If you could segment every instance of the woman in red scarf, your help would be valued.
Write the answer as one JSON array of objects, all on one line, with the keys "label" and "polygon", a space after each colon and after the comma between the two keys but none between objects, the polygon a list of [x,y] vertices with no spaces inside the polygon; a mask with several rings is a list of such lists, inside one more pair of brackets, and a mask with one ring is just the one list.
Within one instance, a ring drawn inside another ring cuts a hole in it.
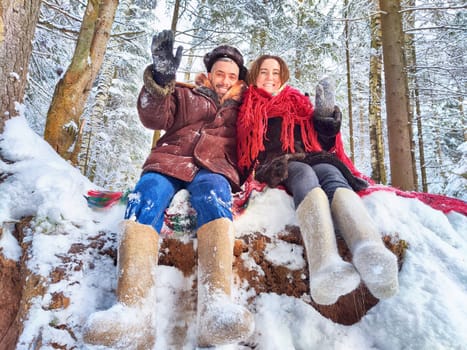
[{"label": "woman in red scarf", "polygon": [[[277,56],[263,55],[253,62],[248,75],[249,88],[246,92],[237,122],[238,152],[238,164],[241,171],[247,174],[254,169],[255,178],[273,188],[282,184],[293,197],[298,221],[307,253],[310,278],[310,294],[317,304],[334,304],[341,295],[349,293],[359,285],[361,278],[374,296],[381,299],[390,297],[398,291],[398,269],[396,256],[386,249],[374,224],[359,196],[354,192],[366,188],[368,184],[345,154],[340,133],[341,113],[338,107],[332,105],[330,109],[320,107],[326,104],[319,103],[319,108],[315,111],[309,98],[286,84],[289,78],[289,70],[284,60]],[[344,238],[353,256],[352,264],[342,260],[338,253],[334,229],[334,225]]]}]

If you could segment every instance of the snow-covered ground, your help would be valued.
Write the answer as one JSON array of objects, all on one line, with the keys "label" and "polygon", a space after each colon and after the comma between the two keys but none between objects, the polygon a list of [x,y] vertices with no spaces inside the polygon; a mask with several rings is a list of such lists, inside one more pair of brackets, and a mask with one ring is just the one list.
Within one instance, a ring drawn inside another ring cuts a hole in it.
[{"label": "snow-covered ground", "polygon": [[[396,296],[379,302],[356,324],[348,326],[335,323],[324,317],[302,299],[270,293],[260,294],[249,307],[254,310],[256,329],[250,343],[263,350],[322,349],[362,350],[369,349],[431,349],[467,349],[467,330],[465,323],[467,316],[467,217],[454,212],[447,214],[437,211],[415,199],[400,197],[391,192],[379,191],[363,197],[364,202],[382,234],[397,235],[409,244],[402,269],[399,276],[400,290]],[[19,244],[11,233],[13,223],[24,216],[33,215],[32,226],[25,239],[32,245],[27,266],[36,273],[47,277],[57,266],[62,265],[72,246],[78,243],[89,244],[89,239],[101,235],[109,246],[115,246],[124,207],[117,205],[107,210],[96,211],[89,208],[83,195],[96,187],[54,152],[49,146],[28,127],[23,117],[17,117],[8,121],[0,142],[2,157],[14,163],[0,162],[0,173],[11,174],[0,183],[0,221],[4,232],[0,239],[1,254],[10,259],[18,260],[22,253]],[[51,343],[64,344],[67,348],[98,349],[83,344],[81,330],[88,316],[95,311],[109,308],[115,301],[116,272],[113,259],[107,255],[94,254],[91,249],[81,252],[82,268],[67,272],[67,278],[57,283],[50,283],[45,298],[35,298],[17,346],[18,350],[29,349],[36,336],[41,333],[42,349],[52,349]],[[154,303],[147,306],[155,309],[157,329],[155,350],[195,348],[196,312],[188,312],[183,319],[186,335],[185,339],[174,339],[174,328],[180,327],[180,317],[176,311],[191,292],[194,277],[185,277],[176,267],[160,266],[156,269],[158,284]],[[283,190],[268,190],[253,197],[245,213],[234,221],[238,236],[258,231],[272,237],[289,224],[296,224],[292,200]],[[269,260],[279,265],[301,268],[305,265],[300,249],[290,250],[283,241],[275,240],[267,250]],[[60,292],[71,300],[67,308],[47,308],[54,292]],[[240,286],[236,293],[237,300],[246,303],[248,286]],[[53,326],[58,324],[67,324],[73,332]],[[228,345],[221,349],[244,349],[239,345]]]}]

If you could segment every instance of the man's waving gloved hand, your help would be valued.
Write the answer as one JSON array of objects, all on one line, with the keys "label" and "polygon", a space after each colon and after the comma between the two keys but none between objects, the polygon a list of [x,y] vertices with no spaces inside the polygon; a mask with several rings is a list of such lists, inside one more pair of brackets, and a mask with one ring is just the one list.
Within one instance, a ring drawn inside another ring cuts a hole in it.
[{"label": "man's waving gloved hand", "polygon": [[151,48],[153,63],[153,76],[156,83],[162,86],[167,85],[170,81],[175,80],[176,72],[180,64],[182,55],[183,47],[179,46],[177,49],[175,56],[173,55],[174,37],[172,30],[165,30],[153,36]]}]

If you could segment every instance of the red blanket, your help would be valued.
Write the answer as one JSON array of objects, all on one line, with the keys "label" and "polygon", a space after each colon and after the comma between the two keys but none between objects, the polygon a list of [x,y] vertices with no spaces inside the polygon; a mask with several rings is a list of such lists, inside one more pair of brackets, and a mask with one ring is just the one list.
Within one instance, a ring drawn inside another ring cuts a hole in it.
[{"label": "red blanket", "polygon": [[[409,198],[416,198],[435,209],[440,210],[445,213],[455,211],[467,216],[467,202],[462,200],[442,195],[419,192],[411,191],[403,191],[393,187],[381,185],[371,185],[367,189],[357,192],[361,197],[365,196],[376,191],[389,191],[394,193],[399,196]],[[244,185],[244,190],[234,196],[234,215],[240,215],[246,207],[252,191],[256,189],[257,193],[262,191],[266,185],[250,178]],[[281,189],[285,189],[282,186]]]},{"label": "red blanket", "polygon": [[[377,191],[389,191],[394,193],[399,196],[409,198],[415,198],[432,207],[445,213],[453,211],[460,213],[467,216],[467,202],[462,200],[442,195],[410,191],[403,191],[393,187],[381,185],[370,185],[367,189],[357,192],[362,197]],[[96,190],[90,190],[85,197],[90,207],[99,209],[104,208],[108,208],[117,203],[126,204],[129,191],[123,192],[104,191]],[[233,204],[233,212],[234,216],[240,216],[246,208],[251,195],[253,191],[262,192],[267,184],[258,182],[250,177],[244,185],[243,191],[235,194]],[[178,226],[178,219],[167,215],[166,221],[171,222],[174,226]],[[284,186],[278,188],[285,190]],[[192,212],[189,214],[195,216]]]}]

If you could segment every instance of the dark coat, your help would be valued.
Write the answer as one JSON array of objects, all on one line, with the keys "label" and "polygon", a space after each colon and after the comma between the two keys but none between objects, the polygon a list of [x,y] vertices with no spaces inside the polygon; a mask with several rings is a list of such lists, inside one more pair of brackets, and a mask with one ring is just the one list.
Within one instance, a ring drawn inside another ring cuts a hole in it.
[{"label": "dark coat", "polygon": [[324,118],[313,118],[313,126],[318,135],[318,140],[323,150],[322,152],[306,152],[301,137],[300,127],[296,126],[294,130],[294,139],[295,153],[288,153],[282,150],[282,145],[280,139],[282,124],[282,118],[269,118],[266,136],[264,142],[265,150],[258,155],[258,163],[256,167],[255,178],[259,181],[267,183],[271,187],[275,187],[280,184],[287,178],[287,166],[288,162],[294,160],[306,163],[311,166],[320,163],[328,163],[333,165],[339,169],[354,190],[359,191],[369,186],[365,180],[353,175],[349,168],[333,153],[328,151],[334,147],[337,135],[340,131],[341,123],[341,111],[336,107],[334,115]]},{"label": "dark coat", "polygon": [[137,107],[142,124],[149,129],[165,130],[143,165],[143,172],[154,171],[177,178],[184,181],[192,181],[197,172],[202,168],[224,175],[229,181],[233,191],[238,191],[240,187],[240,181],[238,171],[236,167],[236,120],[245,83],[239,81],[220,102],[216,93],[210,88],[209,83],[205,75],[199,75],[198,80],[202,85],[197,87],[173,82],[164,87],[157,85],[152,77],[152,66],[148,66],[144,74],[144,85],[139,95]]}]

